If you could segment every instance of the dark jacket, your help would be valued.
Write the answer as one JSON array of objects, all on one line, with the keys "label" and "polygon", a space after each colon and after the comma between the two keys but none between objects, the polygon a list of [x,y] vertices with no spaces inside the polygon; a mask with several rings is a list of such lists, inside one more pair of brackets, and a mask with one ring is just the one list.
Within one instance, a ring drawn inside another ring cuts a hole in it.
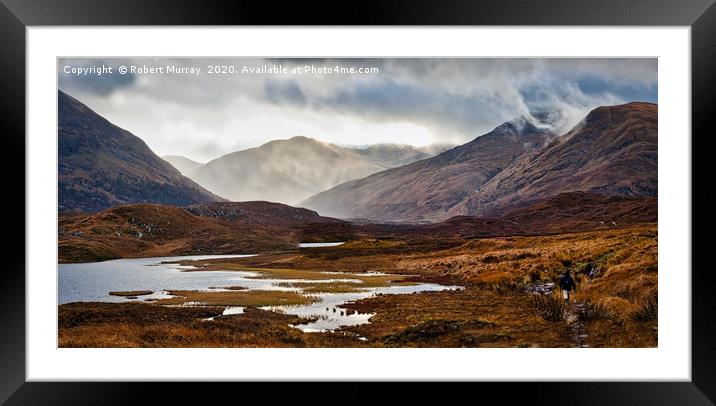
[{"label": "dark jacket", "polygon": [[559,283],[560,288],[564,290],[575,290],[576,292],[576,283],[572,277],[568,273],[561,278],[561,279]]}]

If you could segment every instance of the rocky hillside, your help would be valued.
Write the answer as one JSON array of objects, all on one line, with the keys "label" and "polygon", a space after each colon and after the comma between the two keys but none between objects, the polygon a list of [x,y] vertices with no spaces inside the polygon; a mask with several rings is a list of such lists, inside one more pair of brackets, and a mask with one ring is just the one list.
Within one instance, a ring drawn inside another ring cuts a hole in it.
[{"label": "rocky hillside", "polygon": [[302,206],[316,210],[321,214],[335,217],[368,219],[379,221],[433,221],[445,219],[453,207],[462,202],[484,184],[522,155],[531,153],[544,147],[553,136],[548,130],[539,128],[523,117],[504,124],[466,144],[451,149],[431,158],[383,171],[361,179],[348,182],[316,195],[301,203]]},{"label": "rocky hillside", "polygon": [[462,204],[456,206],[450,213],[476,215],[502,211],[510,207],[544,199],[565,192],[581,191],[608,196],[637,197],[657,197],[658,183],[657,148],[658,110],[657,105],[649,103],[630,103],[623,105],[596,108],[570,132],[556,139],[549,145],[537,153],[516,161],[482,186],[478,192],[469,196]]},{"label": "rocky hillside", "polygon": [[60,91],[58,95],[58,211],[63,212],[97,212],[113,206],[138,203],[154,203],[176,205],[185,205],[223,200],[184,176],[170,164],[154,154],[142,140],[129,132],[111,123],[74,98]]},{"label": "rocky hillside", "polygon": [[627,197],[655,197],[657,193],[657,105],[649,103],[630,103],[623,105],[597,108],[591,112],[569,133],[557,137],[524,119],[507,123],[465,145],[460,146],[434,157],[342,184],[308,199],[301,204],[322,214],[343,218],[356,218],[374,221],[408,222],[441,221],[455,216],[498,215],[563,193],[584,192],[597,195]]}]

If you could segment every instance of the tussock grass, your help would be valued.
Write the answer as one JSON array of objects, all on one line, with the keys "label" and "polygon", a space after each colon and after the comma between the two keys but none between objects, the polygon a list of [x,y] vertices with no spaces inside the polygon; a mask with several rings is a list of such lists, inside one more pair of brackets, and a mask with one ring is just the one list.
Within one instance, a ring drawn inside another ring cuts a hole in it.
[{"label": "tussock grass", "polygon": [[658,296],[655,291],[650,293],[641,298],[635,305],[636,308],[633,313],[633,317],[637,320],[642,321],[647,321],[656,320],[658,316]]},{"label": "tussock grass", "polygon": [[[174,308],[136,303],[76,303],[59,306],[59,347],[119,348],[124,347],[167,347],[171,348],[190,347],[339,347],[366,346],[365,342],[340,334],[325,334],[319,335],[303,332],[288,325],[306,323],[306,319],[291,315],[281,314],[248,307],[241,315],[220,316],[220,310],[211,310],[204,308]],[[94,316],[90,319],[81,317],[89,312]],[[204,319],[210,316],[216,316],[211,322]]]},{"label": "tussock grass", "polygon": [[585,320],[591,320],[595,319],[600,320],[610,320],[615,322],[618,324],[623,324],[629,317],[632,308],[630,303],[626,300],[622,298],[609,296],[595,300],[587,302],[585,310],[582,318]]},{"label": "tussock grass", "polygon": [[[443,251],[438,255],[418,255],[401,259],[397,264],[398,268],[424,274],[436,273],[457,278],[462,283],[505,296],[516,294],[529,283],[558,282],[565,269],[570,269],[578,285],[577,299],[584,304],[584,311],[579,314],[582,319],[596,322],[602,331],[623,331],[603,335],[600,342],[609,342],[616,346],[627,346],[629,342],[639,343],[654,342],[651,336],[624,340],[624,334],[640,334],[650,330],[657,318],[658,254],[657,227],[655,223],[609,230],[550,236],[495,238],[489,238],[470,241],[459,247]],[[533,314],[539,313],[549,319],[559,320],[560,304],[548,302],[546,298],[535,298],[544,302],[532,303]],[[588,269],[597,269],[592,278],[587,275]]]},{"label": "tussock grass", "polygon": [[564,300],[555,295],[538,295],[536,294],[532,296],[535,314],[548,321],[556,321],[563,320],[565,317],[567,304],[565,306]]}]

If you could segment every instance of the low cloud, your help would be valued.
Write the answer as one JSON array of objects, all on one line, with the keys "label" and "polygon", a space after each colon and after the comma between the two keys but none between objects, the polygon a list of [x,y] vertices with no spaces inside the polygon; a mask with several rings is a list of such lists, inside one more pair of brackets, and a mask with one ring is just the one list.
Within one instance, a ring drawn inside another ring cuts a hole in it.
[{"label": "low cloud", "polygon": [[301,104],[307,103],[307,98],[301,90],[298,84],[294,80],[286,81],[269,80],[265,82],[265,92],[267,101],[271,103],[280,104],[284,103]]},{"label": "low cloud", "polygon": [[[657,102],[657,59],[414,59],[239,59],[229,58],[201,59],[111,58],[106,59],[61,59],[58,64],[59,86],[119,125],[136,133],[160,154],[177,154],[204,161],[234,150],[258,145],[276,138],[288,138],[300,134],[340,144],[367,144],[375,142],[418,143],[464,143],[513,118],[548,112],[559,118],[554,124],[557,131],[566,131],[596,106],[639,100]],[[320,74],[212,75],[207,74],[174,76],[126,75],[79,76],[64,74],[62,65],[93,66],[102,64],[114,66],[132,64],[192,66],[226,65],[255,67],[279,65],[290,68],[308,65],[331,67],[377,67],[380,73],[355,75]]]}]

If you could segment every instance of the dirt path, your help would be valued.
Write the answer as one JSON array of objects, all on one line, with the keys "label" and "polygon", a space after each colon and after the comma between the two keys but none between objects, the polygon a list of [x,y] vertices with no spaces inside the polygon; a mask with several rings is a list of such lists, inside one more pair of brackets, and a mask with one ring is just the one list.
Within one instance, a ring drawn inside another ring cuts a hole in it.
[{"label": "dirt path", "polygon": [[565,320],[569,323],[569,330],[572,341],[574,342],[576,347],[583,348],[590,347],[586,342],[588,335],[585,328],[583,320],[584,320],[585,304],[583,303],[569,303],[566,308]]},{"label": "dirt path", "polygon": [[[590,346],[586,342],[588,335],[584,324],[586,309],[586,304],[582,302],[570,302],[565,306],[563,318],[568,324],[568,336],[577,348],[586,348]],[[544,296],[553,294],[555,287],[555,283],[544,283],[542,284],[535,284],[529,285],[526,289],[527,292],[534,295],[542,295]]]}]

